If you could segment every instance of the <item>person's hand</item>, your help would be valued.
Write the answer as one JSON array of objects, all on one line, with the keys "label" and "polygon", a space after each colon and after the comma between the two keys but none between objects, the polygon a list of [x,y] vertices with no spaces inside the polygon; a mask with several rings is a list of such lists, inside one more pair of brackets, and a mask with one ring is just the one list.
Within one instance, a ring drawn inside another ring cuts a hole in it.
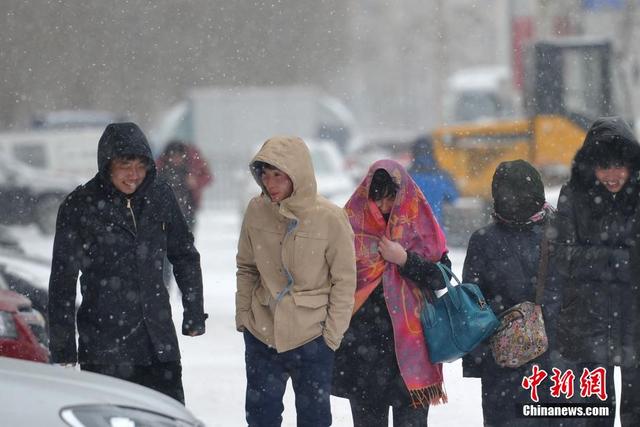
[{"label": "person's hand", "polygon": [[378,250],[382,257],[387,261],[399,265],[401,268],[406,262],[407,258],[407,254],[405,249],[398,243],[390,240],[384,236],[383,236],[378,246]]}]

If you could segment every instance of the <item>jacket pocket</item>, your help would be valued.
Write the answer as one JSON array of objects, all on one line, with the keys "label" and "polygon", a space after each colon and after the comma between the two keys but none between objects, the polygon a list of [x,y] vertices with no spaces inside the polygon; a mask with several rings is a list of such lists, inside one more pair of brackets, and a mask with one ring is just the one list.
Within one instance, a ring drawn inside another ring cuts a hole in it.
[{"label": "jacket pocket", "polygon": [[316,237],[304,232],[299,232],[294,236],[293,255],[294,261],[292,271],[295,287],[300,290],[304,290],[313,289],[326,282],[328,275],[328,266],[325,256],[328,240],[324,238]]},{"label": "jacket pocket", "polygon": [[324,329],[327,316],[329,297],[327,293],[319,293],[325,290],[316,290],[301,292],[292,292],[291,295],[295,306],[291,312],[290,330],[295,342],[301,343],[307,341],[311,338],[322,334]]},{"label": "jacket pocket", "polygon": [[300,307],[313,308],[313,309],[323,307],[328,305],[329,297],[328,293],[318,293],[316,290],[311,292],[296,292],[292,293],[295,305]]}]

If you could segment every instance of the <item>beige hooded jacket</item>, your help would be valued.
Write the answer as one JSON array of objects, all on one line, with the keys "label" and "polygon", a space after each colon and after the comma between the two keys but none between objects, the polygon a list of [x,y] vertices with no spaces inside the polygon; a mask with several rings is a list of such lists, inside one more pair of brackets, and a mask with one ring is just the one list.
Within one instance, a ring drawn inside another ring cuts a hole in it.
[{"label": "beige hooded jacket", "polygon": [[328,346],[334,350],[338,348],[351,319],[356,283],[355,255],[352,230],[345,211],[317,194],[315,177],[308,148],[299,137],[275,137],[266,141],[251,163],[261,161],[274,166],[287,174],[293,182],[292,195],[279,203],[271,202],[259,176],[254,176],[264,193],[250,201],[245,214],[238,245],[237,259],[236,326],[240,331],[246,328],[259,340],[281,352],[294,349],[322,335]]}]

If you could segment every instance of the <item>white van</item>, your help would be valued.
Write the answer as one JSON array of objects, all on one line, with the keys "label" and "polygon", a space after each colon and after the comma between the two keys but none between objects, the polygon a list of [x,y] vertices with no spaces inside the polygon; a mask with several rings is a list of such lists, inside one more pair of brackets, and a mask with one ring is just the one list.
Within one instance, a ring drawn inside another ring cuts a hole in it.
[{"label": "white van", "polygon": [[11,159],[24,163],[33,168],[45,170],[52,175],[61,176],[71,176],[79,180],[87,181],[97,173],[97,148],[99,139],[103,132],[103,128],[87,128],[74,130],[53,130],[9,132],[0,132],[0,153]]},{"label": "white van", "polygon": [[243,201],[238,190],[242,183],[237,181],[238,171],[245,171],[256,142],[264,141],[275,135],[294,135],[335,141],[339,149],[343,152],[358,144],[360,134],[356,121],[351,112],[339,99],[330,96],[318,87],[302,85],[289,86],[237,87],[199,87],[190,91],[184,100],[164,113],[150,134],[154,150],[158,155],[168,142],[174,139],[181,139],[196,145],[216,176],[216,183],[207,189],[204,200],[205,205],[230,208]]},{"label": "white van", "polygon": [[81,130],[37,131],[0,133],[0,224],[6,225],[35,223],[42,232],[49,234],[54,232],[58,206],[65,196],[79,185],[89,180],[97,173],[97,145],[103,129]]}]

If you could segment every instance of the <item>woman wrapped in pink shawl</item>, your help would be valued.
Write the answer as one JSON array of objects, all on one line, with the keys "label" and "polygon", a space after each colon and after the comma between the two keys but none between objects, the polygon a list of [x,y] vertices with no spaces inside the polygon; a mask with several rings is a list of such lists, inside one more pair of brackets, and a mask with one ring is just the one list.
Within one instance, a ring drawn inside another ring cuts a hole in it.
[{"label": "woman wrapped in pink shawl", "polygon": [[420,320],[423,295],[432,299],[434,290],[445,287],[435,262],[442,262],[449,266],[445,237],[424,195],[402,166],[393,160],[380,160],[373,164],[345,207],[354,232],[357,264],[357,283],[354,311],[350,326],[336,355],[332,394],[349,399],[355,427],[387,426],[389,406],[393,407],[393,426],[426,426],[429,405],[447,402],[443,381],[442,365],[430,362]]}]

